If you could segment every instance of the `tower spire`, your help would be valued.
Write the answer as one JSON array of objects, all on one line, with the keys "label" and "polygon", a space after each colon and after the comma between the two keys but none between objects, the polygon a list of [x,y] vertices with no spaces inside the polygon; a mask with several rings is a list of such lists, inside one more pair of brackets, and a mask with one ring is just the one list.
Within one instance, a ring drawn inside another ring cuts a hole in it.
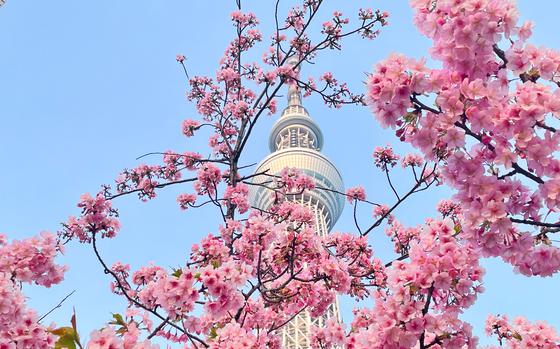
[{"label": "tower spire", "polygon": [[[287,97],[288,99],[288,106],[302,106],[302,99],[301,92],[296,82],[289,82],[288,93]],[[300,71],[300,66],[295,67],[299,63],[299,58],[295,55],[290,57],[286,63],[288,65],[292,67],[298,76]]]},{"label": "tower spire", "polygon": [[[269,147],[272,152],[278,151],[289,148],[307,148],[320,151],[323,144],[323,138],[322,133],[318,125],[313,121],[308,112],[303,106],[301,92],[295,81],[288,84],[287,105],[282,112],[281,116],[274,125],[271,131],[269,139]],[[295,68],[295,73],[299,75],[300,68],[297,64],[300,62],[297,56],[292,56],[287,60],[286,65]]]}]

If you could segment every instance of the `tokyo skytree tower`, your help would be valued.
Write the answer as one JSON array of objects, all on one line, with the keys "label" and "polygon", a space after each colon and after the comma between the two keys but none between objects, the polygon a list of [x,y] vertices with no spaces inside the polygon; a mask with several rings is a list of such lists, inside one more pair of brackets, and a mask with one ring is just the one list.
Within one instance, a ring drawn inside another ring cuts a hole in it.
[{"label": "tokyo skytree tower", "polygon": [[[309,114],[302,104],[301,94],[295,84],[289,86],[288,95],[288,104],[273,127],[269,137],[269,146],[271,153],[258,166],[256,173],[269,169],[269,174],[278,175],[286,167],[299,169],[316,180],[316,186],[326,188],[340,192],[345,192],[341,176],[334,165],[320,152],[323,145],[323,136],[318,126],[311,118]],[[328,234],[340,216],[344,206],[344,197],[331,191],[314,189],[302,195],[293,196],[293,200],[312,209],[315,214],[315,227],[317,234],[324,236]],[[341,321],[338,299],[333,303],[324,316],[317,318],[311,318],[308,312],[303,312],[290,321],[281,331],[281,336],[283,348],[290,349],[303,349],[310,348],[310,329],[312,325],[322,327],[327,319],[334,317]],[[275,198],[273,191],[263,187],[259,187],[252,194],[252,205],[262,209],[268,209],[272,204]],[[256,177],[255,182],[263,182],[269,179]]]}]

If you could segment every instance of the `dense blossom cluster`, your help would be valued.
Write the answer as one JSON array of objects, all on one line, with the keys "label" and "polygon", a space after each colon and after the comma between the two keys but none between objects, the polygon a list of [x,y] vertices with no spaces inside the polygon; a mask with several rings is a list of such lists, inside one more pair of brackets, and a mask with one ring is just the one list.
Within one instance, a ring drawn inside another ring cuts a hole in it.
[{"label": "dense blossom cluster", "polygon": [[195,131],[201,127],[200,123],[198,121],[190,119],[185,119],[182,125],[182,130],[183,134],[187,137],[191,137],[194,135],[194,131]]},{"label": "dense blossom cluster", "polygon": [[349,275],[341,274],[350,282],[349,287],[346,293],[354,297],[361,299],[370,295],[370,288],[374,286],[381,287],[385,285],[386,277],[385,268],[380,260],[374,256],[374,250],[369,246],[366,237],[357,237],[351,234],[336,233],[332,233],[326,239],[324,246],[332,250],[336,258],[341,260],[342,270]]},{"label": "dense blossom cluster", "polygon": [[190,194],[182,193],[184,194],[180,194],[177,198],[177,201],[181,209],[185,210],[190,206],[194,205],[196,201],[197,197],[198,196],[194,194]]},{"label": "dense blossom cluster", "polygon": [[34,310],[27,308],[21,288],[21,283],[31,283],[47,287],[60,283],[67,268],[54,263],[55,257],[62,252],[62,247],[57,241],[55,235],[48,233],[43,233],[39,236],[19,241],[8,242],[5,235],[0,234],[0,348],[25,348],[36,349],[53,347],[57,337],[49,332],[52,328],[43,325],[38,322],[39,317]]},{"label": "dense blossom cluster", "polygon": [[249,189],[247,185],[243,183],[238,183],[235,187],[229,186],[226,189],[224,193],[224,199],[228,201],[230,204],[234,205],[238,209],[239,213],[243,213],[247,212],[250,207],[248,200]]},{"label": "dense blossom cluster", "polygon": [[506,348],[513,349],[535,348],[550,349],[557,349],[560,345],[560,338],[555,329],[543,322],[538,322],[534,324],[521,317],[515,318],[512,324],[506,316],[489,316],[486,322],[486,333],[489,335],[496,335],[502,344],[506,344]]},{"label": "dense blossom cluster", "polygon": [[462,311],[474,303],[477,294],[482,291],[481,278],[484,272],[478,263],[478,255],[473,249],[462,245],[454,236],[455,232],[452,220],[428,221],[426,225],[418,229],[417,237],[410,240],[409,248],[410,262],[395,261],[391,268],[387,270],[387,287],[376,292],[374,296],[376,301],[373,310],[360,312],[352,325],[353,330],[349,335],[346,341],[347,348],[415,348],[420,340],[423,346],[439,348],[475,348],[477,340],[472,337],[472,328],[457,317]]},{"label": "dense blossom cluster", "polygon": [[5,348],[21,348],[40,349],[53,347],[57,337],[48,332],[49,329],[39,324],[37,314],[32,310],[26,307],[25,302],[25,297],[19,288],[10,278],[9,274],[0,272],[0,347]]},{"label": "dense blossom cluster", "polygon": [[90,242],[95,235],[99,233],[101,237],[111,238],[115,237],[120,228],[120,223],[117,217],[118,215],[116,210],[112,208],[112,203],[100,193],[93,197],[88,194],[82,195],[81,200],[77,205],[82,211],[81,217],[70,217],[64,225],[64,230],[60,233],[67,239],[75,238],[82,242]]},{"label": "dense blossom cluster", "polygon": [[139,330],[135,322],[131,322],[126,327],[127,331],[123,334],[119,334],[111,327],[107,327],[100,330],[95,330],[91,333],[90,338],[87,344],[87,349],[160,349],[159,345],[153,344],[148,340],[138,341]]},{"label": "dense blossom cluster", "polygon": [[7,274],[13,281],[32,283],[47,287],[60,283],[67,268],[54,263],[54,259],[58,254],[63,252],[63,247],[56,239],[56,235],[45,232],[38,236],[20,241],[16,240],[8,244],[5,235],[0,234],[0,272]]},{"label": "dense blossom cluster", "polygon": [[[169,271],[154,265],[143,267],[131,274],[129,266],[117,262],[111,269],[118,281],[111,286],[117,294],[125,293],[135,303],[141,304],[150,311],[161,310],[171,319],[184,321],[190,333],[197,336],[206,333],[215,333],[210,343],[211,348],[237,348],[241,345],[263,348],[279,348],[278,337],[264,329],[273,328],[285,322],[305,307],[315,316],[321,316],[333,301],[336,293],[349,293],[361,299],[369,294],[368,287],[384,284],[385,272],[380,261],[375,259],[365,237],[358,238],[350,234],[336,234],[320,239],[312,228],[313,214],[306,208],[288,201],[278,203],[274,213],[253,214],[243,223],[230,220],[221,230],[221,236],[210,235],[203,239],[200,246],[193,246],[190,262],[183,268]],[[189,336],[175,333],[171,329],[158,332],[163,338],[180,343],[185,343],[193,339]],[[261,282],[260,290],[262,298],[252,299],[246,288],[247,280],[255,278]],[[109,331],[95,333],[91,341],[123,342]],[[202,315],[194,315],[194,310],[198,307],[204,310]],[[293,254],[298,260],[287,257]],[[256,327],[264,330],[255,332]],[[231,253],[228,243],[233,249]]]},{"label": "dense blossom cluster", "polygon": [[[373,210],[373,216],[377,218],[386,217],[384,216],[388,215],[390,208],[386,205],[376,205]],[[391,218],[389,221],[390,224],[391,220]]]},{"label": "dense blossom cluster", "polygon": [[220,169],[216,166],[211,163],[204,163],[200,168],[197,173],[197,180],[194,184],[195,189],[199,195],[205,195],[203,194],[213,195],[215,194],[218,186],[222,179],[222,175]]},{"label": "dense blossom cluster", "polygon": [[311,342],[312,348],[331,348],[331,347],[343,345],[345,340],[345,332],[343,326],[334,319],[329,319],[326,323],[324,327],[319,328],[314,326],[311,331],[312,333]]},{"label": "dense blossom cluster", "polygon": [[[547,235],[559,229],[560,161],[553,156],[560,148],[560,135],[552,125],[560,114],[560,91],[556,87],[560,58],[560,54],[550,49],[538,48],[526,43],[531,34],[531,24],[517,25],[518,14],[513,1],[470,0],[459,2],[448,1],[428,2],[420,0],[411,2],[415,12],[415,23],[423,33],[434,41],[432,57],[443,62],[443,69],[430,69],[421,61],[412,60],[400,55],[393,55],[378,65],[368,81],[368,95],[374,114],[383,125],[395,128],[397,137],[421,150],[427,159],[440,161],[443,180],[458,191],[454,198],[462,207],[464,236],[486,256],[499,256],[515,266],[517,271],[527,275],[551,275],[560,269],[560,250],[552,245]],[[503,38],[511,40],[508,48],[500,49]],[[435,100],[435,106],[430,106],[429,99]],[[423,101],[425,95],[432,96]]]},{"label": "dense blossom cluster", "polygon": [[458,217],[462,212],[461,206],[458,203],[451,200],[442,200],[438,203],[437,208],[438,212],[442,214],[443,217]]}]

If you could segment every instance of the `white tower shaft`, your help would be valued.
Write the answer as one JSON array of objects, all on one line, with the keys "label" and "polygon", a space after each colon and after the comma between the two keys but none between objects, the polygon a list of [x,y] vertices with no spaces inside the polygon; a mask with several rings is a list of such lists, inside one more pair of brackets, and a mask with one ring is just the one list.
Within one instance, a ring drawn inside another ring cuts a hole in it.
[{"label": "white tower shaft", "polygon": [[[319,327],[323,327],[328,319],[335,318],[340,322],[341,320],[338,298],[336,298],[334,303],[330,305],[327,311],[323,316],[315,318],[311,317],[309,312],[305,311],[298,315],[283,327],[281,331],[282,347],[286,349],[304,349],[311,348],[310,337],[312,326]],[[324,236],[328,234],[328,226],[326,222],[324,210],[318,205],[306,200],[302,196],[297,202],[313,210],[315,214],[315,227],[317,234]]]},{"label": "white tower shaft", "polygon": [[[258,165],[257,173],[267,169],[269,174],[278,175],[285,168],[297,168],[315,179],[317,187],[327,188],[331,190],[314,190],[291,198],[310,209],[315,213],[315,231],[322,236],[326,236],[330,231],[341,214],[344,204],[344,199],[335,192],[345,192],[341,177],[335,166],[320,152],[323,145],[323,137],[319,128],[302,105],[301,94],[296,85],[291,83],[288,92],[288,105],[284,110],[280,118],[274,125],[269,138],[269,146],[272,153]],[[338,298],[323,316],[316,318],[312,318],[307,311],[302,312],[281,329],[282,346],[287,349],[305,349],[310,348],[310,330],[312,326],[322,327],[329,318],[335,318],[341,322]],[[254,206],[264,209],[269,208],[274,201],[274,194],[263,187],[258,187],[252,194],[252,199]],[[269,179],[256,177],[253,181],[261,183]]]}]

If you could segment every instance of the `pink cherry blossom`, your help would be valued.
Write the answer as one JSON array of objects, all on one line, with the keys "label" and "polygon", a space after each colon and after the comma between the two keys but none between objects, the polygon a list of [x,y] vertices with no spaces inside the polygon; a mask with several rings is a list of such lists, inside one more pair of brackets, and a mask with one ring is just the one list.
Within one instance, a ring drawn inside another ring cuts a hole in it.
[{"label": "pink cherry blossom", "polygon": [[346,190],[346,196],[347,200],[351,203],[355,200],[363,201],[366,200],[366,196],[364,188],[360,186],[356,187],[350,188]]},{"label": "pink cherry blossom", "polygon": [[194,135],[194,131],[198,129],[200,127],[200,123],[195,120],[187,119],[183,122],[182,126],[183,130],[183,134],[188,137],[192,137]]},{"label": "pink cherry blossom", "polygon": [[[548,217],[546,212],[558,212],[557,196],[559,161],[553,155],[560,147],[560,137],[555,128],[549,126],[558,113],[558,91],[544,81],[556,82],[560,53],[546,48],[538,48],[528,42],[531,31],[531,24],[517,25],[518,13],[513,1],[468,0],[460,2],[436,2],[428,9],[424,1],[412,1],[416,25],[423,34],[433,40],[432,58],[442,62],[442,69],[429,69],[423,61],[415,61],[399,55],[392,55],[377,65],[368,82],[369,103],[375,116],[384,126],[395,128],[397,137],[422,151],[424,158],[440,163],[442,180],[456,190],[455,200],[462,208],[461,220],[465,238],[485,255],[500,256],[524,275],[550,275],[560,270],[560,263],[556,257],[560,250],[548,242],[547,233],[557,228],[558,216]],[[457,217],[459,213],[444,207],[442,214]],[[510,75],[518,77],[516,81],[507,80]],[[503,44],[502,39],[508,39],[510,44]],[[377,166],[383,166],[384,162],[379,159]]]},{"label": "pink cherry blossom", "polygon": [[376,166],[382,168],[384,171],[390,167],[394,167],[399,159],[398,155],[394,154],[392,147],[376,147],[373,154],[374,162]]}]

